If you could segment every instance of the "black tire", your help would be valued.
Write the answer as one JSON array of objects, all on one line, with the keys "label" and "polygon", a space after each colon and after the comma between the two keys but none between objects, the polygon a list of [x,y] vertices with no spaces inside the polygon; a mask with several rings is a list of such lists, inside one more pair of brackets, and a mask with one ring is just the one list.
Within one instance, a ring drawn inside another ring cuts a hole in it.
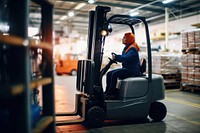
[{"label": "black tire", "polygon": [[76,70],[72,70],[71,73],[72,76],[76,76],[77,75],[77,71]]},{"label": "black tire", "polygon": [[87,111],[85,125],[86,123],[86,126],[95,128],[100,127],[102,127],[104,123],[105,117],[105,112],[102,108],[98,106],[93,106],[95,107],[92,107]]},{"label": "black tire", "polygon": [[153,102],[150,107],[149,113],[149,117],[152,119],[154,120],[152,121],[160,121],[164,119],[167,113],[167,109],[165,105],[163,103],[159,102]]}]

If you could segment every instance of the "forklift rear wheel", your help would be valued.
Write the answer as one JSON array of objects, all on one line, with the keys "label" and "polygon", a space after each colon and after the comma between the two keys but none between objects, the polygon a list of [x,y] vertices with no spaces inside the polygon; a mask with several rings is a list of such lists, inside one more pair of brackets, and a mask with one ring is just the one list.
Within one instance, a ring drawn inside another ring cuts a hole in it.
[{"label": "forklift rear wheel", "polygon": [[94,128],[98,127],[102,127],[104,122],[105,117],[105,113],[103,109],[102,108],[98,106],[93,106],[95,107],[91,107],[87,112],[85,124],[90,127],[96,127]]},{"label": "forklift rear wheel", "polygon": [[149,113],[149,117],[155,121],[160,121],[165,118],[166,114],[167,114],[167,110],[165,105],[163,103],[159,102],[153,102],[151,105]]}]

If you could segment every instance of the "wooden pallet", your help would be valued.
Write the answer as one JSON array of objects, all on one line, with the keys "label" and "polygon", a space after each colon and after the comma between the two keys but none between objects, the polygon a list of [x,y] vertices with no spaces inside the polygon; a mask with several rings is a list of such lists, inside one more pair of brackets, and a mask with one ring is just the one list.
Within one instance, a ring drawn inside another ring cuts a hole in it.
[{"label": "wooden pallet", "polygon": [[200,85],[196,85],[190,84],[181,83],[181,85],[180,90],[183,91],[187,91],[188,90],[192,92],[200,92]]},{"label": "wooden pallet", "polygon": [[198,48],[191,48],[193,49],[189,49],[189,53],[192,54],[199,54],[200,53],[200,49]]},{"label": "wooden pallet", "polygon": [[165,90],[166,89],[175,89],[180,88],[181,76],[181,74],[179,73],[172,73],[170,74],[162,74],[162,75],[164,79]]},{"label": "wooden pallet", "polygon": [[181,78],[181,73],[163,73],[165,74],[156,73],[162,75],[164,80],[165,89],[175,89],[180,88]]},{"label": "wooden pallet", "polygon": [[162,74],[162,75],[164,79],[164,84],[166,89],[175,89],[180,88],[181,76],[181,74],[179,73],[174,73],[172,74]]},{"label": "wooden pallet", "polygon": [[179,89],[180,87],[180,82],[176,83],[164,83],[165,87],[165,89]]},{"label": "wooden pallet", "polygon": [[173,74],[162,74],[162,75],[165,80],[172,80],[172,79],[176,81],[176,82],[180,82],[181,80],[181,74],[180,73],[177,73]]},{"label": "wooden pallet", "polygon": [[186,53],[195,54],[200,54],[200,48],[186,48],[181,50],[183,54],[188,54]]}]

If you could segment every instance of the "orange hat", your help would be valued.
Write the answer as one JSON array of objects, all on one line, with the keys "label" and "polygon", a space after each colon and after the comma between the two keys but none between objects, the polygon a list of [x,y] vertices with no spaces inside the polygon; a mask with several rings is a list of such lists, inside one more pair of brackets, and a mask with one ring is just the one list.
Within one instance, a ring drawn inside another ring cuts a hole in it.
[{"label": "orange hat", "polygon": [[135,41],[135,35],[134,34],[129,32],[130,33],[125,33],[125,35],[124,35],[126,39],[125,45],[131,44],[134,48],[135,47],[139,52],[140,50],[140,49],[138,45]]},{"label": "orange hat", "polygon": [[125,33],[125,35],[124,35],[126,39],[126,41],[125,45],[134,43],[135,42],[135,38],[134,34],[130,33]]}]

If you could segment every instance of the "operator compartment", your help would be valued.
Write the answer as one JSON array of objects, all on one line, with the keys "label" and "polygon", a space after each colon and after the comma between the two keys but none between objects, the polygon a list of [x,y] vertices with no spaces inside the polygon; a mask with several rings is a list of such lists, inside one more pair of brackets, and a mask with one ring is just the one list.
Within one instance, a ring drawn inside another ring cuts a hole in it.
[{"label": "operator compartment", "polygon": [[148,89],[148,78],[147,80],[145,75],[144,77],[132,77],[121,80],[118,81],[117,87],[119,90],[119,96],[120,100],[121,98],[125,100],[127,99],[141,97],[145,95],[147,93]]}]

